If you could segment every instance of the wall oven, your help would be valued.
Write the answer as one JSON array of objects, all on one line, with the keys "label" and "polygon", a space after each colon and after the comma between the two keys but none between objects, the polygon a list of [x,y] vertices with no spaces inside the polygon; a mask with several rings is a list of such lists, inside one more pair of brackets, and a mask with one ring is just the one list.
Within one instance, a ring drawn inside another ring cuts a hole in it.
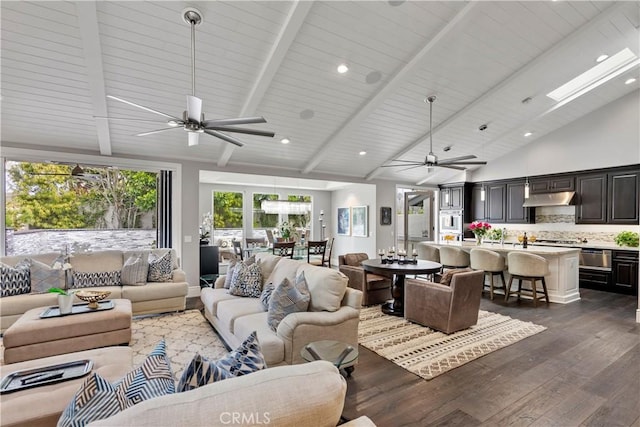
[{"label": "wall oven", "polygon": [[441,238],[445,235],[454,235],[456,240],[462,240],[463,224],[463,211],[459,210],[444,210],[439,212],[439,231]]}]

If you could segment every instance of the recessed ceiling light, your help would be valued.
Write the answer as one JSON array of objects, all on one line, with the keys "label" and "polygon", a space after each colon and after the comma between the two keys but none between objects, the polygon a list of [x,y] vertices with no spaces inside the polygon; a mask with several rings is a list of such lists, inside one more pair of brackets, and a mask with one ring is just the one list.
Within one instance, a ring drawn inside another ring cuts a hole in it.
[{"label": "recessed ceiling light", "polygon": [[280,142],[283,144],[287,144],[290,143],[290,139],[285,137],[286,138],[282,138]]},{"label": "recessed ceiling light", "polygon": [[348,72],[349,69],[347,65],[343,64],[340,64],[337,68],[338,73],[343,74],[347,72]]},{"label": "recessed ceiling light", "polygon": [[304,120],[308,120],[314,117],[315,114],[313,110],[309,109],[306,109],[300,112],[300,118]]},{"label": "recessed ceiling light", "polygon": [[610,57],[606,54],[601,54],[603,55],[598,56],[596,60],[596,62],[600,63],[601,62],[605,60]]},{"label": "recessed ceiling light", "polygon": [[524,132],[524,137],[528,137],[532,135],[534,133],[530,132],[526,132],[525,134]]},{"label": "recessed ceiling light", "polygon": [[635,82],[636,80],[636,78],[630,78],[626,80],[625,83],[625,84],[629,85],[627,84],[631,84]]},{"label": "recessed ceiling light", "polygon": [[367,154],[367,152],[365,151],[361,151],[360,150],[359,155],[363,156]]}]

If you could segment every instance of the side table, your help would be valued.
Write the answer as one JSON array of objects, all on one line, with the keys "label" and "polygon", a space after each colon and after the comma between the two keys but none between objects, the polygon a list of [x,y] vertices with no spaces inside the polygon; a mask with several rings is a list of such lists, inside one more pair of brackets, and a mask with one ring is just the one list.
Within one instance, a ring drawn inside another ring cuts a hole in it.
[{"label": "side table", "polygon": [[359,354],[357,349],[346,343],[338,341],[328,340],[322,340],[309,343],[301,350],[301,357],[306,361],[323,360],[331,362],[346,377],[350,376],[354,369],[353,363],[357,360]]}]

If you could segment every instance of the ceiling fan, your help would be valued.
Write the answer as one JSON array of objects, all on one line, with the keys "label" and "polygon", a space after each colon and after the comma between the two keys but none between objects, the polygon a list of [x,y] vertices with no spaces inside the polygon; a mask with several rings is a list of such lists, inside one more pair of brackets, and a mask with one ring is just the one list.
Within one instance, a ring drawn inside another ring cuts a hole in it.
[{"label": "ceiling fan", "polygon": [[[203,22],[202,14],[197,9],[187,8],[181,12],[183,20],[191,26],[191,40],[192,94],[187,96],[187,109],[183,113],[181,118],[111,95],[107,95],[108,98],[163,116],[168,119],[166,123],[169,127],[140,133],[136,136],[145,136],[181,128],[188,132],[188,146],[194,146],[199,144],[199,134],[205,133],[241,147],[244,145],[241,141],[222,132],[239,133],[270,137],[274,136],[274,132],[263,131],[245,128],[234,127],[234,125],[261,123],[267,123],[263,117],[252,117],[206,120],[202,111],[202,99],[195,96],[195,27]],[[148,121],[122,118],[107,118],[113,120]]]},{"label": "ceiling fan", "polygon": [[437,156],[433,153],[432,130],[432,112],[433,104],[437,97],[433,95],[428,97],[423,101],[429,104],[429,109],[430,113],[429,120],[429,129],[430,149],[424,161],[421,162],[398,159],[390,160],[393,162],[397,162],[397,164],[382,165],[381,167],[397,167],[402,166],[406,168],[402,171],[419,167],[426,166],[429,168],[436,167],[442,167],[451,169],[462,170],[466,169],[465,165],[485,165],[487,161],[464,161],[476,158],[476,155],[467,155],[453,158],[445,159],[439,161]]}]

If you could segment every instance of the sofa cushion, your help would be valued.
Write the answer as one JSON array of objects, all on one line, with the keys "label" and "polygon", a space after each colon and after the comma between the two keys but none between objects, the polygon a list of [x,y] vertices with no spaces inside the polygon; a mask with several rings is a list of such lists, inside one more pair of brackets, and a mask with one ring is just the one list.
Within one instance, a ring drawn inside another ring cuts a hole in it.
[{"label": "sofa cushion", "polygon": [[147,282],[167,282],[172,281],[172,272],[173,270],[171,260],[171,252],[165,252],[161,257],[152,251],[148,258],[148,265],[149,263]]},{"label": "sofa cushion", "polygon": [[122,297],[128,299],[132,302],[138,302],[160,300],[178,297],[182,297],[186,295],[185,291],[185,287],[183,283],[165,282],[150,282],[145,286],[122,286]]},{"label": "sofa cushion", "polygon": [[220,322],[221,326],[233,333],[235,320],[245,315],[263,312],[262,306],[260,300],[257,298],[243,298],[242,297],[229,300],[219,301],[217,308],[217,316]]},{"label": "sofa cushion", "polygon": [[112,286],[121,286],[121,273],[120,269],[115,271],[103,272],[79,272],[73,271],[73,282],[71,288],[74,289],[91,287]]},{"label": "sofa cushion", "polygon": [[309,306],[309,311],[336,311],[339,309],[348,285],[348,278],[342,273],[338,271],[324,267],[315,266],[305,263],[301,263],[298,272],[304,272],[311,298]]},{"label": "sofa cushion", "polygon": [[268,317],[267,320],[269,325],[273,331],[276,331],[278,326],[284,317],[289,314],[299,312],[306,312],[308,308],[310,299],[309,290],[303,272],[296,278],[294,284],[286,278],[275,288],[269,301]]},{"label": "sofa cushion", "polygon": [[259,252],[255,254],[256,261],[261,263],[261,267],[263,279],[263,284],[267,282],[273,271],[275,267],[282,258],[282,257],[273,254],[268,252]]},{"label": "sofa cushion", "polygon": [[73,270],[79,272],[100,272],[121,270],[123,265],[123,258],[122,251],[118,250],[107,250],[105,251],[89,252],[74,254],[71,258],[71,262]]},{"label": "sofa cushion", "polygon": [[5,297],[31,293],[30,283],[30,273],[29,262],[26,260],[21,261],[13,267],[2,263],[0,263],[0,275],[1,297]]},{"label": "sofa cushion", "polygon": [[121,283],[124,285],[145,285],[147,281],[149,265],[148,262],[148,258],[141,254],[129,256],[125,261],[121,271]]},{"label": "sofa cushion", "polygon": [[234,331],[233,335],[240,340],[241,340],[253,331],[257,331],[257,337],[261,347],[267,366],[278,364],[285,360],[285,347],[283,339],[278,336],[269,326],[267,322],[268,312],[261,312],[242,316],[235,320],[234,325]]},{"label": "sofa cushion", "polygon": [[295,280],[297,273],[298,268],[303,264],[302,262],[288,258],[281,258],[277,263],[273,269],[269,277],[265,283],[272,283],[276,286],[282,282],[285,278],[289,280],[290,283],[295,283]]},{"label": "sofa cushion", "polygon": [[259,298],[262,290],[262,280],[260,264],[259,262],[248,265],[244,262],[236,263],[230,285],[229,292],[231,295]]},{"label": "sofa cushion", "polygon": [[183,373],[177,388],[178,392],[188,391],[223,379],[245,375],[266,368],[266,364],[258,341],[256,332],[254,331],[245,339],[239,347],[218,360],[209,360],[197,353]]},{"label": "sofa cushion", "polygon": [[210,312],[213,316],[218,317],[218,306],[221,301],[240,299],[241,297],[230,295],[226,289],[222,288],[205,288],[201,290],[201,299],[205,308]]},{"label": "sofa cushion", "polygon": [[60,269],[55,269],[52,267],[53,263],[49,265],[32,258],[29,258],[31,289],[31,293],[40,293],[47,292],[49,288],[54,287],[63,289],[66,288],[65,275],[64,270]]},{"label": "sofa cushion", "polygon": [[353,266],[360,266],[362,262],[363,261],[368,259],[368,255],[365,253],[352,253],[344,255],[344,258],[346,265]]}]

